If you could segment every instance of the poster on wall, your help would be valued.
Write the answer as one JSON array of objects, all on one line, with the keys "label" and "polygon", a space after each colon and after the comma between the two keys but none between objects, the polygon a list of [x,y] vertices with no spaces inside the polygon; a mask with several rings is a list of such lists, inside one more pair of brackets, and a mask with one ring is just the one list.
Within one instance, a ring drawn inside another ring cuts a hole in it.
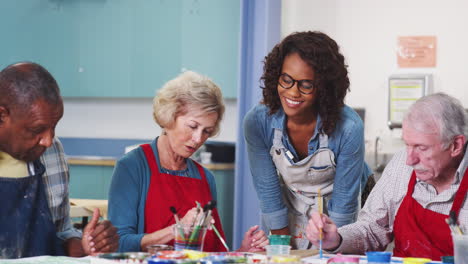
[{"label": "poster on wall", "polygon": [[398,36],[397,60],[398,66],[402,68],[434,67],[436,66],[436,42],[437,38],[434,36]]},{"label": "poster on wall", "polygon": [[388,125],[390,129],[397,128],[401,128],[404,115],[411,105],[412,104],[421,97],[430,93],[432,88],[432,75],[428,74],[413,74],[411,75],[393,75],[389,77],[389,86],[388,119]]}]

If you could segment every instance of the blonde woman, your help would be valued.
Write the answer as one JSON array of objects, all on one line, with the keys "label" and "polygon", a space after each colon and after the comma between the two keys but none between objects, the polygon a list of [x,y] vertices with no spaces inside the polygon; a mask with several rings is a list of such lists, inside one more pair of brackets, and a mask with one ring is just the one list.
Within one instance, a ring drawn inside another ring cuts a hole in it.
[{"label": "blonde woman", "polygon": [[[165,84],[155,97],[153,103],[153,113],[155,121],[162,129],[162,134],[150,143],[143,145],[124,156],[116,165],[111,186],[109,200],[109,217],[118,229],[120,238],[119,251],[140,251],[152,244],[173,244],[174,236],[173,232],[174,218],[169,208],[173,205],[182,218],[181,223],[192,223],[196,214],[195,201],[205,204],[216,197],[216,187],[214,178],[211,172],[189,158],[208,138],[217,134],[225,109],[220,88],[208,78],[191,71],[187,71]],[[268,241],[263,231],[257,230],[259,226],[254,226],[247,231],[239,251],[261,251]],[[221,242],[210,229],[205,238],[204,251],[226,251]],[[223,237],[224,235],[217,209],[213,213],[214,222]]]}]

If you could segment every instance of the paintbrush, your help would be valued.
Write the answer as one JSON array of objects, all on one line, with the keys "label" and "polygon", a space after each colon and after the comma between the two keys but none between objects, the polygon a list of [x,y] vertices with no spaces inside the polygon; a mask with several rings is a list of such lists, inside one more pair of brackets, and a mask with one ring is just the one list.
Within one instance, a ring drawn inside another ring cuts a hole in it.
[{"label": "paintbrush", "polygon": [[170,210],[173,214],[174,216],[177,228],[180,234],[183,238],[185,241],[186,239],[185,235],[182,225],[180,223],[179,216],[178,218],[177,211],[173,205],[172,207],[171,205]]},{"label": "paintbrush", "polygon": [[[318,192],[318,198],[317,196],[318,202],[318,209],[320,218],[322,217],[323,211],[323,198],[321,195],[321,190],[319,187]],[[322,242],[323,231],[322,228],[319,228],[319,253],[320,259],[323,257]]]},{"label": "paintbrush", "polygon": [[[211,224],[212,228],[219,239],[228,252],[230,251],[229,246],[228,248],[227,244],[223,238],[214,224]],[[216,206],[217,202],[214,200],[213,200],[208,203],[210,205],[209,210],[210,213]]]},{"label": "paintbrush", "polygon": [[211,200],[205,205],[206,207],[206,214],[205,219],[203,225],[205,227],[207,227],[209,223],[211,217],[212,211],[216,206],[216,202],[215,200]]},{"label": "paintbrush", "polygon": [[201,210],[201,205],[198,201],[194,202],[196,203],[196,214],[192,222],[191,226],[192,228],[194,227],[199,214]]},{"label": "paintbrush", "polygon": [[449,226],[451,230],[452,233],[456,234],[463,235],[463,233],[459,226],[457,225],[456,220],[457,219],[456,212],[454,211],[450,211],[449,216],[449,218],[446,218],[446,222]]},{"label": "paintbrush", "polygon": [[[197,241],[198,235],[202,227],[205,220],[205,214],[202,214],[202,215],[199,219],[197,224],[193,227],[193,229],[190,234],[189,238],[187,241],[187,245],[190,245]],[[208,211],[207,210],[207,205],[205,205],[203,209],[204,212]]]}]

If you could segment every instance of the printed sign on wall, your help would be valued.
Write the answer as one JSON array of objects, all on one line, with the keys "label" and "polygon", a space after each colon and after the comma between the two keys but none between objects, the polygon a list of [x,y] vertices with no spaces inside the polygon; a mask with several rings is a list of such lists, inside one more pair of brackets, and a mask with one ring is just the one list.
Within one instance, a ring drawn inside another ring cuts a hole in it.
[{"label": "printed sign on wall", "polygon": [[397,58],[398,66],[402,68],[432,67],[436,67],[436,40],[437,40],[435,36],[402,36],[398,38],[398,43]]}]

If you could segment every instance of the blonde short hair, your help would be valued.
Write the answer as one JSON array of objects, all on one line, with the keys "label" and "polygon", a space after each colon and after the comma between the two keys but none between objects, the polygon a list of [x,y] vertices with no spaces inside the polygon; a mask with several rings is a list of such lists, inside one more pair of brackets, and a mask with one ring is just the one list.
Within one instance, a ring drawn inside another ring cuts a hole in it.
[{"label": "blonde short hair", "polygon": [[207,113],[216,112],[218,116],[212,136],[216,135],[219,131],[219,126],[224,114],[225,108],[220,88],[212,81],[207,77],[191,71],[186,71],[175,78],[167,82],[157,93],[153,100],[153,117],[157,124],[162,128],[169,127],[174,124],[177,117],[186,113],[191,109],[197,109]]}]

